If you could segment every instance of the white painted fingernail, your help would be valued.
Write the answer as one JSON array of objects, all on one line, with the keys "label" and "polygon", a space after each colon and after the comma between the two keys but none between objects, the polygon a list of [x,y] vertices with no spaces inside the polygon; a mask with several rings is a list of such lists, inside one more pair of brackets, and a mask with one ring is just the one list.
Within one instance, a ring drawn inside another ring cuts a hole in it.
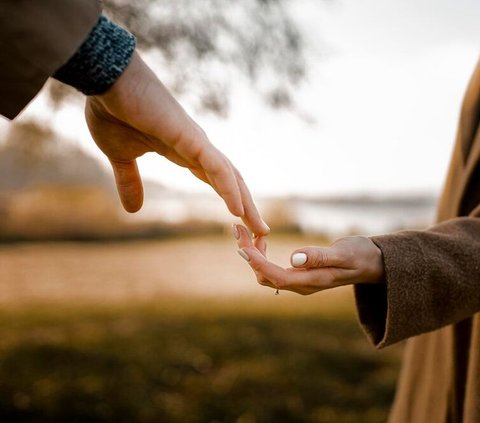
[{"label": "white painted fingernail", "polygon": [[248,262],[250,261],[250,257],[248,255],[243,249],[239,249],[238,252],[239,255]]},{"label": "white painted fingernail", "polygon": [[294,267],[295,267],[303,265],[307,262],[307,255],[304,253],[296,253],[292,255],[291,262]]}]

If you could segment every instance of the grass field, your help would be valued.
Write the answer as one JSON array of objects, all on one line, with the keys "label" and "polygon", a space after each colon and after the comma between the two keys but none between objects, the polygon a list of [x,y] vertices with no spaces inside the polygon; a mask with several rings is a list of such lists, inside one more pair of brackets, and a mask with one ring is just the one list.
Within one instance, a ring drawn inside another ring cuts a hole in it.
[{"label": "grass field", "polygon": [[[350,290],[345,289],[304,297],[284,292],[276,298],[271,290],[257,286],[228,237],[114,244],[38,244],[0,247],[0,282],[2,310],[0,314],[0,421],[15,422],[384,422],[392,399],[401,352],[398,347],[379,352],[369,345],[357,324]],[[279,262],[287,260],[290,251],[311,241],[297,238],[272,238],[271,255]]]}]

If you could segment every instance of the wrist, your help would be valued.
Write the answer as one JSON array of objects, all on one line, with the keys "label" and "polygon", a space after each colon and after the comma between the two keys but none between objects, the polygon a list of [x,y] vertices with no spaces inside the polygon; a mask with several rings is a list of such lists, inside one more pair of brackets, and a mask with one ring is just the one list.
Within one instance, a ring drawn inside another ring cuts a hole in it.
[{"label": "wrist", "polygon": [[367,282],[372,283],[381,283],[384,279],[384,271],[383,254],[381,250],[370,238],[366,238],[368,241],[369,250],[368,257],[368,263],[366,275],[367,277]]},{"label": "wrist", "polygon": [[134,52],[136,41],[134,36],[126,30],[112,22],[104,16],[101,16],[87,38],[67,63],[57,70],[53,77],[58,80],[74,87],[86,95],[96,95],[107,91],[117,80],[128,66]]}]

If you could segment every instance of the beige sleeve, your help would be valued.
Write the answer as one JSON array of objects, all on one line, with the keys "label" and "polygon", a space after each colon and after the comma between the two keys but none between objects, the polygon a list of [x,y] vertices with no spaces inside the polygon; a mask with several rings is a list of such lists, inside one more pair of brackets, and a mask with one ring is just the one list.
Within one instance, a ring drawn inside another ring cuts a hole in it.
[{"label": "beige sleeve", "polygon": [[461,217],[449,220],[423,231],[404,231],[393,234],[373,237],[371,239],[382,251],[386,275],[384,283],[376,285],[360,284],[354,287],[358,314],[361,324],[374,345],[380,349],[404,339],[458,322],[480,311],[480,218]]}]

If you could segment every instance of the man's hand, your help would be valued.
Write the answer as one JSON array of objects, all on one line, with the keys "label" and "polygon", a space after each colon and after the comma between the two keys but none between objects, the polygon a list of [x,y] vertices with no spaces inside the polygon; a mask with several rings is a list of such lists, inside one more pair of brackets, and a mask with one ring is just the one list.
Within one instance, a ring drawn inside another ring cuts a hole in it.
[{"label": "man's hand", "polygon": [[130,212],[136,212],[141,208],[143,201],[143,187],[135,160],[147,152],[156,152],[176,164],[189,169],[196,177],[209,184],[224,200],[231,213],[241,218],[251,231],[260,235],[267,235],[270,230],[260,217],[248,189],[239,172],[225,156],[211,144],[203,130],[193,121],[143,61],[135,51],[129,65],[111,88],[104,94],[87,98],[85,112],[87,123],[93,138],[98,146],[109,159],[113,169],[120,198],[125,209]]},{"label": "man's hand", "polygon": [[328,247],[306,247],[296,250],[291,257],[291,263],[293,267],[285,269],[267,260],[266,255],[266,247],[262,237],[257,237],[252,241],[246,228],[241,225],[235,225],[234,234],[238,241],[240,255],[246,260],[255,273],[260,284],[281,290],[289,290],[304,295],[308,295],[323,290],[349,284],[364,283],[378,283],[382,281],[384,276],[384,268],[381,251],[369,238],[358,236],[341,238]]}]

